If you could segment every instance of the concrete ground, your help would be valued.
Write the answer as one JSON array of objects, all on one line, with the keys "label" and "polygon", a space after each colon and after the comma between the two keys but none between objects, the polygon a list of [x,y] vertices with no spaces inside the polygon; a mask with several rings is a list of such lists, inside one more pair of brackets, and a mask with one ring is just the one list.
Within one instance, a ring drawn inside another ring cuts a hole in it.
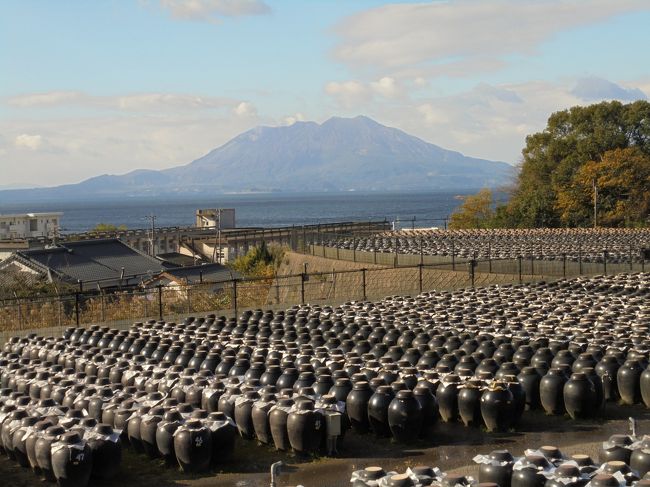
[{"label": "concrete ground", "polygon": [[[439,467],[444,471],[476,476],[479,468],[471,461],[475,455],[497,449],[507,449],[515,456],[521,456],[524,449],[548,445],[558,446],[566,454],[587,453],[596,461],[601,443],[614,433],[628,433],[628,417],[635,417],[638,421],[638,434],[650,433],[650,411],[641,406],[621,406],[609,404],[604,419],[597,421],[574,421],[566,417],[549,417],[540,412],[526,412],[516,432],[492,434],[476,429],[466,428],[459,424],[438,424],[426,439],[414,445],[404,446],[385,439],[378,439],[371,435],[347,434],[340,447],[338,458],[303,459],[243,440],[238,440],[234,459],[220,471],[199,475],[186,475],[157,461],[151,461],[126,449],[121,473],[115,480],[108,482],[91,481],[91,486],[150,487],[184,486],[201,487],[250,487],[270,485],[269,467],[273,462],[282,460],[286,465],[278,480],[278,487],[302,485],[306,487],[347,487],[352,471],[374,465],[400,472],[410,466],[427,465]],[[0,486],[22,487],[48,485],[35,477],[33,473],[2,456],[0,460]]]}]

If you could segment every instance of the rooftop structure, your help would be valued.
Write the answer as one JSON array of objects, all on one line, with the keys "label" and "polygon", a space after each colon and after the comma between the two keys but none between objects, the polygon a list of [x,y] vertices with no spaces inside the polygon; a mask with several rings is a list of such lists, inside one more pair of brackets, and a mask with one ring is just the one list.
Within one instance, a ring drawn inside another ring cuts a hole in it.
[{"label": "rooftop structure", "polygon": [[60,222],[63,213],[59,212],[48,212],[46,213],[1,214],[0,215],[0,240],[6,240],[36,238],[40,237],[49,238],[56,238],[59,232]]},{"label": "rooftop structure", "polygon": [[0,272],[4,271],[16,270],[53,281],[59,281],[78,286],[79,290],[135,286],[166,269],[165,265],[159,260],[137,251],[118,239],[97,239],[74,242],[68,242],[49,248],[29,250],[20,250],[0,263]]},{"label": "rooftop structure", "polygon": [[223,208],[221,209],[198,209],[196,212],[196,227],[201,228],[210,228],[231,229],[236,227],[235,220],[235,208]]}]

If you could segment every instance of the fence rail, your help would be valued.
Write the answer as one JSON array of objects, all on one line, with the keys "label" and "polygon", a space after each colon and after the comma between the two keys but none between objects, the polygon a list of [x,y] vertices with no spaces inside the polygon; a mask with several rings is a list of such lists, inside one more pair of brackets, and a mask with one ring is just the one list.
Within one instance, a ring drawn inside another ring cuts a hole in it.
[{"label": "fence rail", "polygon": [[305,249],[305,253],[323,257],[372,264],[372,268],[304,273],[266,278],[234,279],[177,286],[158,286],[144,289],[140,288],[108,293],[99,291],[81,291],[65,294],[0,300],[0,343],[13,334],[40,329],[61,331],[67,327],[89,324],[102,324],[114,326],[150,319],[173,320],[181,316],[212,313],[236,315],[244,309],[267,308],[286,308],[298,303],[325,303],[334,305],[357,300],[377,300],[389,295],[412,294],[433,290],[448,290],[496,284],[520,284],[570,277],[645,271],[645,260],[638,262],[578,262],[567,259],[566,255],[543,259],[533,258],[468,260],[449,257],[365,252],[311,245]]}]

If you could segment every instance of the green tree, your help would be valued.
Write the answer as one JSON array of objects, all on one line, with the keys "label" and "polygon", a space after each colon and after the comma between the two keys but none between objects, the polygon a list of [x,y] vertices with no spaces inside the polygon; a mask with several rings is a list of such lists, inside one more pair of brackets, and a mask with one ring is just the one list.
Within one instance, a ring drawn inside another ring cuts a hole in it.
[{"label": "green tree", "polygon": [[567,200],[560,203],[558,194],[574,198],[578,196],[571,188],[575,184],[574,177],[581,167],[591,161],[600,161],[608,151],[633,147],[641,154],[650,156],[650,103],[642,100],[627,104],[614,101],[600,103],[584,107],[578,106],[552,114],[544,131],[527,136],[523,159],[516,185],[506,209],[501,214],[507,214],[511,225],[522,227],[542,227],[568,225],[575,226],[589,225],[591,220],[585,212],[568,211]]},{"label": "green tree", "polygon": [[482,189],[479,193],[465,197],[463,203],[451,216],[449,224],[449,229],[459,229],[488,228],[492,226],[492,221],[495,216],[495,212],[493,208],[493,197],[492,192],[488,189]]},{"label": "green tree", "polygon": [[277,269],[282,260],[284,253],[284,249],[278,246],[268,246],[264,240],[260,245],[250,249],[245,255],[238,258],[231,264],[231,267],[246,276],[251,277],[259,277],[270,278],[274,277]]}]

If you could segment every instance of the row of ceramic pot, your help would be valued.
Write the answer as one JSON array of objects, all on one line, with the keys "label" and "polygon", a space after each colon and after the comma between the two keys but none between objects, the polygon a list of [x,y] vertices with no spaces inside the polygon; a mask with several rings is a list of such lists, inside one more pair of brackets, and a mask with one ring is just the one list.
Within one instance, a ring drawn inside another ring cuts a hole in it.
[{"label": "row of ceramic pot", "polygon": [[606,250],[608,262],[640,262],[643,258],[641,250],[650,248],[650,231],[646,229],[491,229],[487,230],[428,230],[384,232],[376,235],[355,237],[345,236],[326,239],[322,243],[319,239],[313,243],[341,249],[369,252],[380,252],[421,255],[455,256],[459,258],[473,258],[514,259],[520,256],[542,259],[560,259],[564,255],[574,261],[580,259],[585,262],[602,262]]},{"label": "row of ceramic pot", "polygon": [[495,450],[486,455],[478,455],[472,460],[479,466],[477,478],[466,476],[443,473],[440,469],[427,466],[411,467],[401,474],[375,466],[354,471],[351,476],[351,484],[355,487],[389,486],[414,487],[433,485],[444,487],[496,486],[501,487],[620,487],[630,486],[648,487],[650,483],[650,437],[636,437],[618,434],[609,438],[600,449],[598,461],[593,460],[589,455],[577,454],[567,457],[557,447],[549,446],[526,450],[521,457],[516,458],[506,450]]},{"label": "row of ceramic pot", "polygon": [[[650,326],[646,311],[637,296],[623,295],[600,307],[579,307],[582,319],[567,318],[568,310],[555,321],[546,319],[544,310],[569,295],[589,299],[592,294],[605,296],[617,285],[648,282],[648,275],[627,275],[565,281],[528,288],[496,287],[452,293],[426,293],[417,297],[391,297],[376,303],[350,303],[339,307],[297,306],[282,312],[247,311],[234,321],[212,316],[175,323],[153,322],[135,324],[130,330],[120,331],[97,327],[67,330],[61,338],[31,336],[9,340],[0,359],[0,385],[36,399],[51,397],[66,407],[87,403],[89,410],[104,403],[95,396],[117,386],[142,394],[159,392],[196,408],[203,405],[205,388],[224,391],[230,379],[253,390],[240,390],[238,397],[272,384],[278,393],[290,387],[297,394],[304,388],[314,389],[303,394],[315,398],[330,394],[347,405],[347,419],[362,426],[369,407],[357,399],[388,385],[396,396],[402,391],[416,391],[421,384],[429,389],[443,421],[463,420],[461,393],[473,407],[464,418],[479,418],[491,429],[480,410],[476,398],[495,393],[512,394],[514,403],[521,406],[522,388],[525,395],[524,406],[577,417],[597,414],[603,399],[616,399],[619,394],[624,402],[637,402],[643,398],[643,371],[649,359],[645,335]],[[437,314],[446,303],[461,311],[472,308],[472,298],[486,307],[498,301],[515,307],[529,292],[537,296],[536,314],[528,312],[526,326],[522,329],[505,313],[491,319],[488,326],[457,313],[439,324]],[[499,391],[484,391],[494,376],[506,385]],[[422,422],[434,421],[437,415],[424,412]],[[270,339],[274,330],[283,332],[283,339]],[[502,402],[504,412],[509,410],[508,400]],[[366,391],[352,391],[358,385]]]},{"label": "row of ceramic pot", "polygon": [[60,487],[88,486],[92,479],[103,480],[114,478],[119,472],[122,456],[122,446],[118,434],[109,425],[98,423],[90,418],[84,418],[81,411],[70,410],[63,415],[64,408],[60,409],[50,403],[30,404],[25,395],[11,400],[4,400],[0,412],[0,452],[23,467],[32,469],[35,474],[43,480],[57,482]]}]

